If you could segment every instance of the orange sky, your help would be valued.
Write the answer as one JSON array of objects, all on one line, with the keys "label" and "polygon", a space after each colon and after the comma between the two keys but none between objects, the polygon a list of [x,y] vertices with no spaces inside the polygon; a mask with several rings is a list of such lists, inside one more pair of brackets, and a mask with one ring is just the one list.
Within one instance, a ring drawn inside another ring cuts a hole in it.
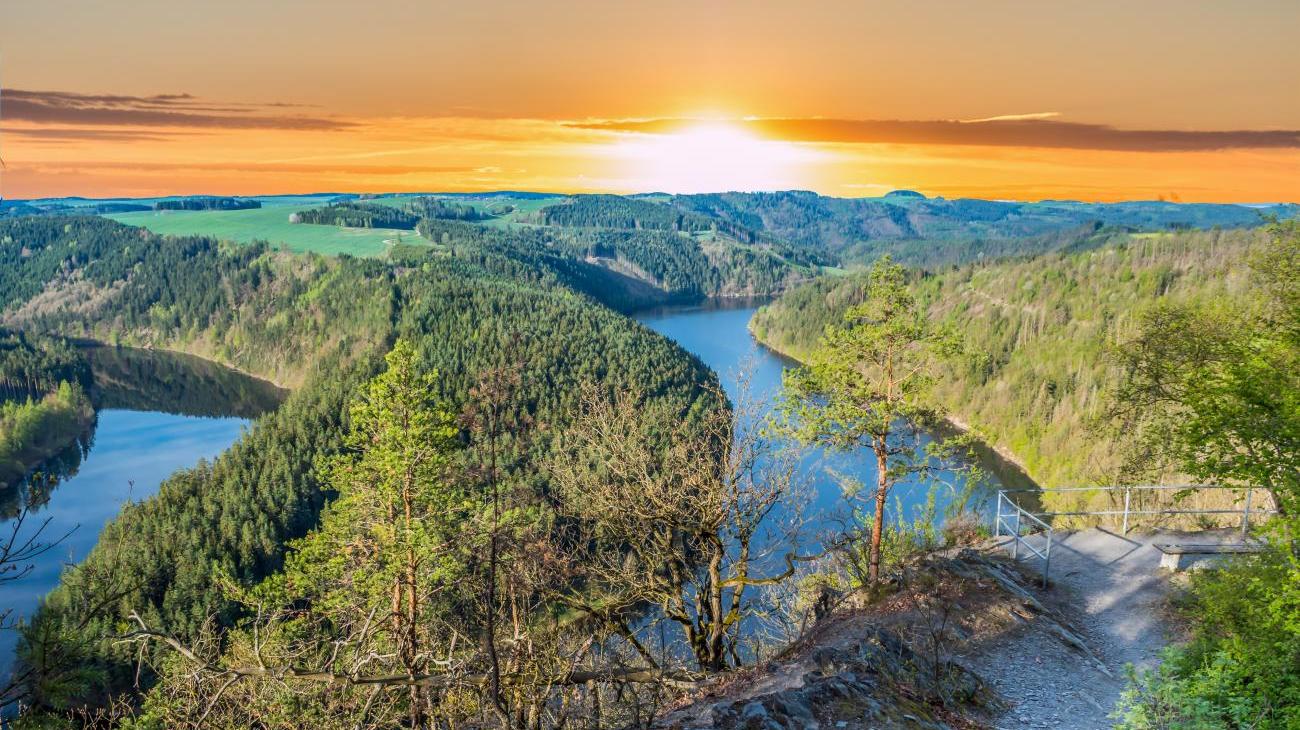
[{"label": "orange sky", "polygon": [[899,187],[948,196],[1108,200],[1163,197],[1191,201],[1300,201],[1300,44],[1300,4],[1292,0],[1093,2],[657,2],[445,3],[411,0],[253,3],[144,0],[116,3],[49,1],[0,5],[0,148],[2,193],[11,198],[63,195],[142,196],[170,193],[266,194],[279,192],[528,189],[614,192],[805,188],[840,196],[876,195]]}]

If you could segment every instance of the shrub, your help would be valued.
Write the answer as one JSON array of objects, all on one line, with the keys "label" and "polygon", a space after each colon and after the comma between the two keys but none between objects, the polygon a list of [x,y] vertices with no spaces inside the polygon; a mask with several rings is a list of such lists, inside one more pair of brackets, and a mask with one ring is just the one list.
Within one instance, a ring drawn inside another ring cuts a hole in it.
[{"label": "shrub", "polygon": [[1300,558],[1295,550],[1300,521],[1294,518],[1288,522],[1277,521],[1272,527],[1266,552],[1236,559],[1221,568],[1195,574],[1183,611],[1193,628],[1193,637],[1186,645],[1167,649],[1161,669],[1134,675],[1116,713],[1118,727],[1136,730],[1155,728],[1245,728],[1264,730],[1300,727]]}]

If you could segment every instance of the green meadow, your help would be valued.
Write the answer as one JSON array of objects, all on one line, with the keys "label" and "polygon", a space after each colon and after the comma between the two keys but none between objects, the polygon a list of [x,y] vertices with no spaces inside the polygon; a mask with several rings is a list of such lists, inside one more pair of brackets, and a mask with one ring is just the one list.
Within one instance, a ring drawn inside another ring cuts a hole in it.
[{"label": "green meadow", "polygon": [[410,243],[423,240],[414,231],[390,229],[343,228],[333,226],[289,223],[289,215],[296,211],[314,207],[310,205],[269,205],[258,209],[227,211],[152,211],[113,214],[104,216],[129,225],[140,226],[163,235],[202,235],[243,243],[262,240],[298,251],[311,251],[329,255],[348,254],[360,257],[383,255],[390,245],[397,242]]}]

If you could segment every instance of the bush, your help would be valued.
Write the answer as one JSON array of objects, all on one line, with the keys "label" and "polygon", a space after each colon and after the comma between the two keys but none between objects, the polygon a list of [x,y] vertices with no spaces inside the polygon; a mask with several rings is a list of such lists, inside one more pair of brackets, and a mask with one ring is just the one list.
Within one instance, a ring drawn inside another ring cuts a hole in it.
[{"label": "bush", "polygon": [[1223,567],[1194,575],[1183,611],[1194,631],[1190,643],[1166,651],[1161,669],[1134,675],[1116,713],[1118,727],[1136,730],[1155,728],[1245,728],[1264,730],[1300,727],[1300,558],[1293,549],[1300,531],[1300,519],[1273,525],[1267,550],[1262,554],[1235,559]]}]

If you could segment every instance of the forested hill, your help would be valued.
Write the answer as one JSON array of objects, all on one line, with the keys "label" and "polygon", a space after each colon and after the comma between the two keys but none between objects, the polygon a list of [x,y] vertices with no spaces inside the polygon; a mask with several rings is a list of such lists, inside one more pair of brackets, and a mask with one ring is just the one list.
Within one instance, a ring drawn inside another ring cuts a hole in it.
[{"label": "forested hill", "polygon": [[1157,201],[1140,201],[1106,204],[1069,201],[1016,202],[967,199],[929,198],[903,190],[878,198],[836,198],[800,191],[764,193],[727,193],[673,196],[672,203],[675,207],[754,230],[796,246],[810,247],[841,263],[868,263],[886,252],[907,263],[926,265],[959,264],[983,258],[1035,254],[1095,244],[1095,234],[1116,229],[1122,232],[1249,227],[1265,224],[1272,216],[1295,217],[1300,206],[1284,205],[1257,208],[1238,205],[1182,204]]},{"label": "forested hill", "polygon": [[820,274],[825,268],[867,265],[886,252],[906,264],[935,267],[999,258],[1098,248],[1135,233],[1258,227],[1273,218],[1295,217],[1300,211],[1297,205],[1250,206],[1139,201],[1107,204],[1066,201],[1019,202],[932,198],[904,190],[875,198],[837,198],[799,191],[686,195],[558,195],[510,192],[465,194],[316,195],[238,199],[262,209],[227,210],[204,198],[91,201],[78,198],[1,203],[0,213],[19,216],[81,212],[103,214],[162,233],[208,235],[222,240],[257,241],[331,254],[384,255],[411,228],[422,228],[435,244],[454,244],[458,238],[477,246],[484,240],[522,252],[558,256],[605,269],[606,275],[588,271],[623,309],[710,296],[773,294]]},{"label": "forested hill", "polygon": [[748,243],[756,242],[759,238],[756,232],[738,224],[716,217],[689,212],[680,208],[639,198],[613,195],[584,195],[574,197],[562,202],[544,207],[523,219],[537,224],[570,227],[589,227],[623,229],[642,229],[694,233],[721,231]]},{"label": "forested hill", "polygon": [[[770,595],[744,591],[795,576],[794,552],[786,556],[787,572],[767,578],[750,561],[750,543],[798,481],[791,472],[752,473],[783,461],[742,449],[715,375],[675,344],[616,311],[668,299],[780,289],[820,271],[823,250],[782,240],[767,222],[743,232],[690,215],[658,215],[683,199],[653,199],[459,198],[456,220],[420,214],[417,241],[387,242],[380,256],[330,256],[202,235],[162,235],[95,216],[28,215],[0,220],[0,327],[13,332],[10,389],[65,383],[46,409],[55,417],[80,414],[70,364],[59,349],[29,353],[38,338],[78,337],[194,353],[289,386],[293,393],[216,460],[171,475],[151,499],[127,505],[21,632],[16,680],[0,690],[0,707],[17,702],[77,725],[80,711],[132,713],[135,727],[424,727],[433,715],[469,728],[500,711],[513,727],[562,727],[529,719],[589,688],[582,705],[636,711],[597,720],[602,727],[641,725],[661,706],[665,682],[691,682],[741,664],[742,632]],[[1158,299],[1214,301],[1244,290],[1241,262],[1266,235],[1257,229],[1131,233],[1096,222],[1078,225],[1080,236],[1005,238],[1006,253],[1053,252],[946,268],[937,274],[886,267],[900,289],[907,275],[930,317],[965,333],[968,362],[945,373],[937,392],[955,414],[1019,457],[1041,483],[1086,481],[1113,468],[1117,448],[1088,428],[1114,378],[1104,350],[1134,327],[1138,313]],[[752,325],[760,339],[798,356],[862,291],[862,277],[849,275],[798,287],[761,312]],[[287,220],[285,206],[157,213],[170,221]],[[649,605],[663,612],[673,653],[650,651],[636,635]],[[384,199],[335,207],[370,215],[379,204],[410,211],[408,200]],[[312,230],[332,224],[283,223]],[[629,676],[651,686],[629,690]]]},{"label": "forested hill", "polygon": [[[565,286],[566,276],[549,258],[463,243],[455,256],[425,246],[395,250],[389,261],[283,253],[262,245],[232,246],[205,237],[166,238],[99,218],[27,217],[0,222],[0,309],[8,325],[33,331],[92,337],[200,353],[244,370],[298,386],[281,408],[261,418],[237,444],[215,460],[166,479],[155,497],[129,507],[106,528],[90,558],[68,574],[24,638],[23,658],[38,665],[43,693],[57,687],[60,696],[40,696],[42,704],[75,703],[130,684],[132,657],[105,641],[132,609],[193,639],[207,617],[228,623],[240,612],[221,578],[252,583],[280,568],[287,543],[313,527],[326,500],[317,468],[341,449],[347,413],[358,383],[373,375],[396,336],[414,342],[423,367],[437,370],[436,394],[453,404],[463,404],[480,373],[494,367],[523,373],[517,409],[537,424],[527,445],[511,445],[513,463],[525,452],[543,452],[574,411],[581,385],[593,381],[610,390],[628,388],[683,416],[718,404],[702,390],[714,377],[693,357],[651,331]],[[545,478],[535,465],[512,472],[519,507],[530,523],[549,520]],[[88,596],[114,596],[103,605],[87,603]]]},{"label": "forested hill", "polygon": [[[1227,230],[1128,236],[1092,251],[1052,254],[1014,262],[973,264],[939,274],[914,274],[916,288],[934,318],[951,324],[962,334],[969,352],[967,363],[938,384],[938,394],[952,413],[1016,458],[1039,484],[1057,486],[1113,482],[1120,452],[1104,433],[1090,427],[1103,410],[1105,392],[1115,384],[1117,375],[1106,348],[1132,334],[1142,312],[1158,301],[1211,301],[1240,292],[1246,286],[1244,261],[1248,252],[1264,240],[1264,230]],[[823,280],[794,290],[760,310],[750,325],[757,339],[797,358],[806,357],[828,324],[837,323],[847,308],[861,299],[866,284],[862,275]]]}]

